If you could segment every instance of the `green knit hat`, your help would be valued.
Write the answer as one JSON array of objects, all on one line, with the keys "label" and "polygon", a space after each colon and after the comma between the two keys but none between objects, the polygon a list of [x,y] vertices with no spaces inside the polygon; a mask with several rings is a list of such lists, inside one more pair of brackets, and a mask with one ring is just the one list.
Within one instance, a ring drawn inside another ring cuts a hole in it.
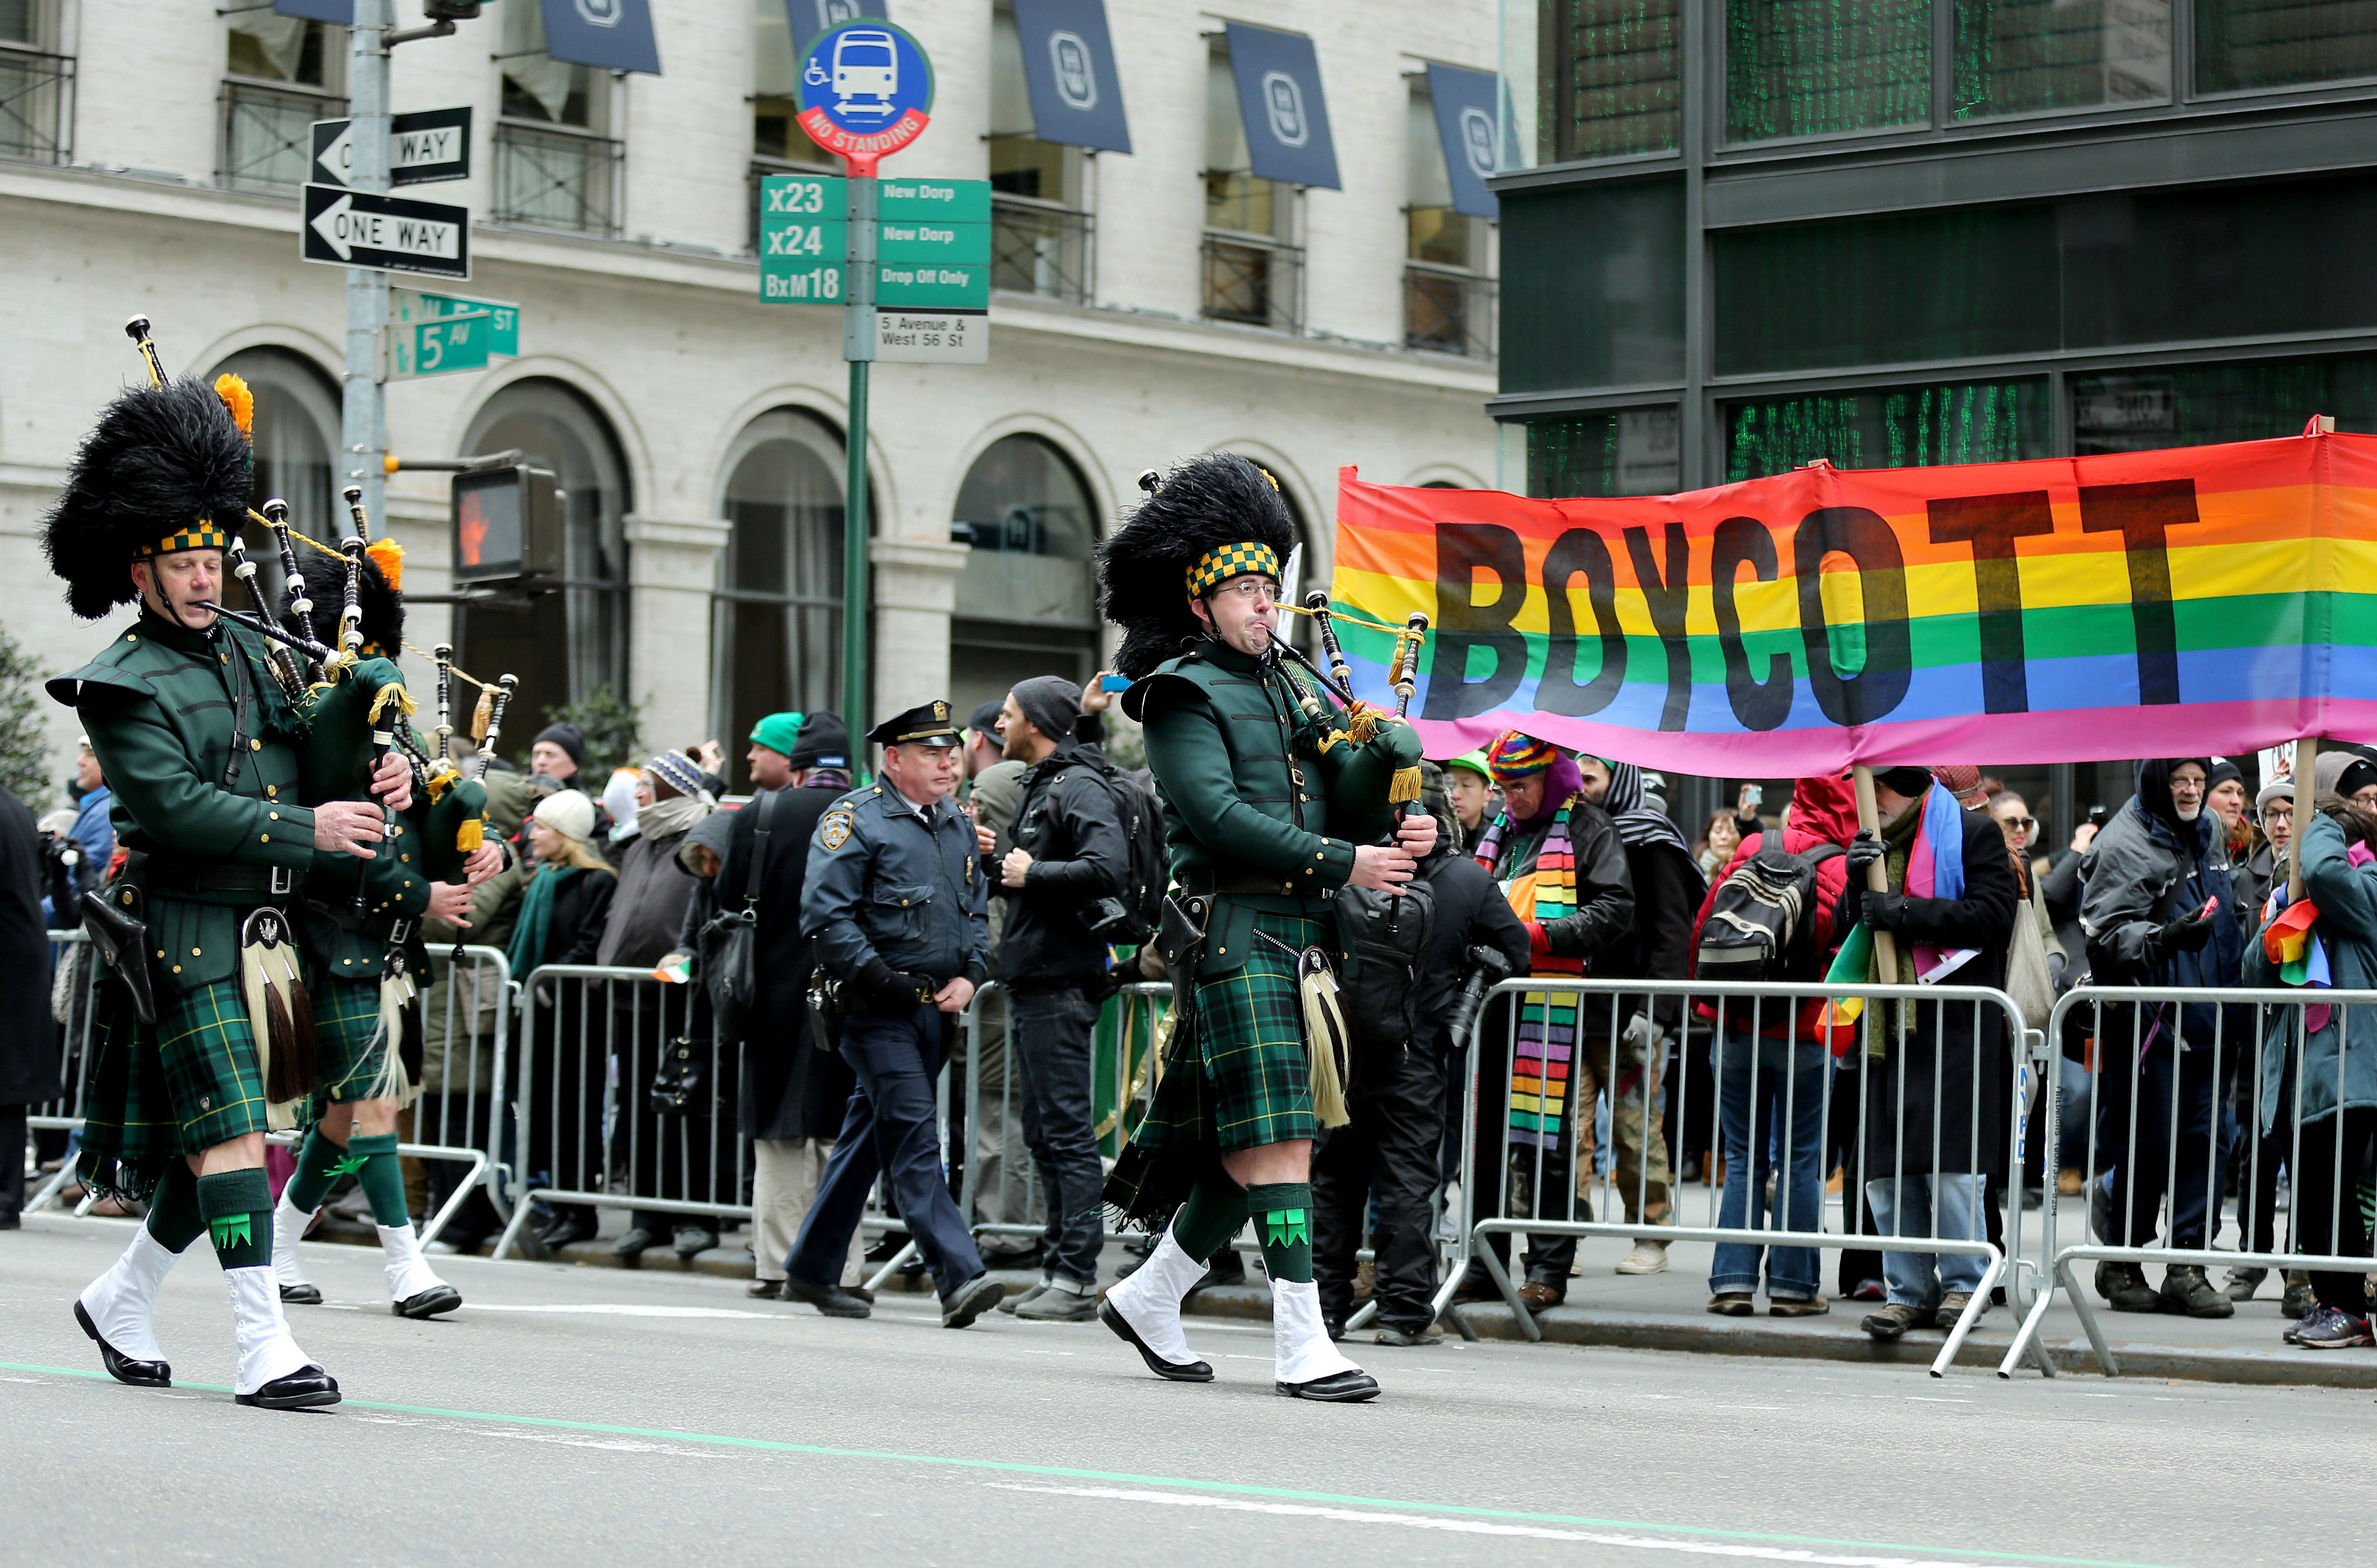
[{"label": "green knit hat", "polygon": [[789,758],[794,749],[805,715],[797,712],[770,713],[758,721],[748,736],[750,740],[769,749]]}]

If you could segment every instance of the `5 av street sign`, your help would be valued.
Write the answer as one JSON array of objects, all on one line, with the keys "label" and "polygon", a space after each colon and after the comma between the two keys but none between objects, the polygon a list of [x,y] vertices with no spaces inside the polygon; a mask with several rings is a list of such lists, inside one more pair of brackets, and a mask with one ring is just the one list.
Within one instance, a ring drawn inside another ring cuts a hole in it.
[{"label": "5 av street sign", "polygon": [[[397,186],[462,179],[469,177],[472,108],[462,107],[393,114],[389,145],[390,184]],[[312,181],[342,185],[349,182],[352,148],[352,120],[337,119],[312,123],[313,164],[306,176]]]},{"label": "5 av street sign", "polygon": [[459,280],[469,278],[469,209],[465,207],[352,191],[340,186],[309,184],[304,189],[303,257],[309,261],[419,273]]}]

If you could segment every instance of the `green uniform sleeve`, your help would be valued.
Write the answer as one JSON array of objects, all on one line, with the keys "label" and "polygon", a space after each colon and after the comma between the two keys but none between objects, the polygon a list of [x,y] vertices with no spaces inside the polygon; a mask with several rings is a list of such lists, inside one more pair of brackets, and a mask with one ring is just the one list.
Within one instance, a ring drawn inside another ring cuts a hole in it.
[{"label": "green uniform sleeve", "polygon": [[301,806],[233,795],[200,774],[180,742],[149,700],[84,702],[77,710],[118,803],[153,843],[188,854],[223,857],[240,862],[305,868],[313,862],[314,812]]},{"label": "green uniform sleeve", "polygon": [[1143,730],[1148,761],[1168,801],[1196,839],[1220,856],[1251,866],[1315,893],[1345,886],[1354,870],[1355,846],[1349,842],[1312,833],[1263,814],[1242,800],[1219,722],[1205,700],[1184,698],[1149,706]]}]

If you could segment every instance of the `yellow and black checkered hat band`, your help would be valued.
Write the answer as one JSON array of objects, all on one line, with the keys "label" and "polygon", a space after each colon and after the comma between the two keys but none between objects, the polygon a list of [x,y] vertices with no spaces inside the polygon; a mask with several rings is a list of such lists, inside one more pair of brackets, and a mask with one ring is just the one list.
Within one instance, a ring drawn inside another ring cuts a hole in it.
[{"label": "yellow and black checkered hat band", "polygon": [[136,555],[141,558],[198,549],[226,550],[230,544],[229,535],[209,520],[201,520],[169,533],[152,544],[140,548]]},{"label": "yellow and black checkered hat band", "polygon": [[1191,598],[1200,597],[1217,584],[1241,575],[1261,573],[1276,579],[1280,574],[1280,562],[1272,548],[1258,542],[1241,542],[1214,547],[1202,555],[1187,572],[1187,592]]}]

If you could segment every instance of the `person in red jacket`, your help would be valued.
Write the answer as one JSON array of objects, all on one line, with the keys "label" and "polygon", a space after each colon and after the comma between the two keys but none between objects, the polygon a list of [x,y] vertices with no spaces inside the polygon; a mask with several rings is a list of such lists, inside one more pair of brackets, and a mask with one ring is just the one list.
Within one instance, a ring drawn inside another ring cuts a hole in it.
[{"label": "person in red jacket", "polygon": [[[1811,999],[1794,1011],[1774,1003],[1757,1010],[1762,1027],[1753,1032],[1747,1004],[1728,1004],[1713,1050],[1718,1091],[1719,1140],[1726,1171],[1717,1223],[1726,1227],[1749,1227],[1753,1195],[1764,1189],[1774,1127],[1786,1128],[1770,1222],[1778,1229],[1819,1231],[1822,1218],[1822,1136],[1829,1057],[1816,1024],[1822,1001]],[[1813,1249],[1726,1243],[1714,1249],[1709,1311],[1721,1315],[1751,1316],[1764,1253],[1770,1313],[1780,1318],[1828,1312],[1829,1303],[1819,1292],[1820,1252]],[[1805,777],[1797,781],[1786,827],[1779,831],[1780,848],[1799,855],[1827,844],[1846,847],[1857,830],[1854,793],[1846,775]],[[1812,920],[1816,951],[1825,962],[1856,918],[1854,908],[1839,910],[1848,876],[1844,856],[1819,862]],[[1747,836],[1712,883],[1693,925],[1694,952],[1720,886],[1774,834],[1764,832]]]}]

